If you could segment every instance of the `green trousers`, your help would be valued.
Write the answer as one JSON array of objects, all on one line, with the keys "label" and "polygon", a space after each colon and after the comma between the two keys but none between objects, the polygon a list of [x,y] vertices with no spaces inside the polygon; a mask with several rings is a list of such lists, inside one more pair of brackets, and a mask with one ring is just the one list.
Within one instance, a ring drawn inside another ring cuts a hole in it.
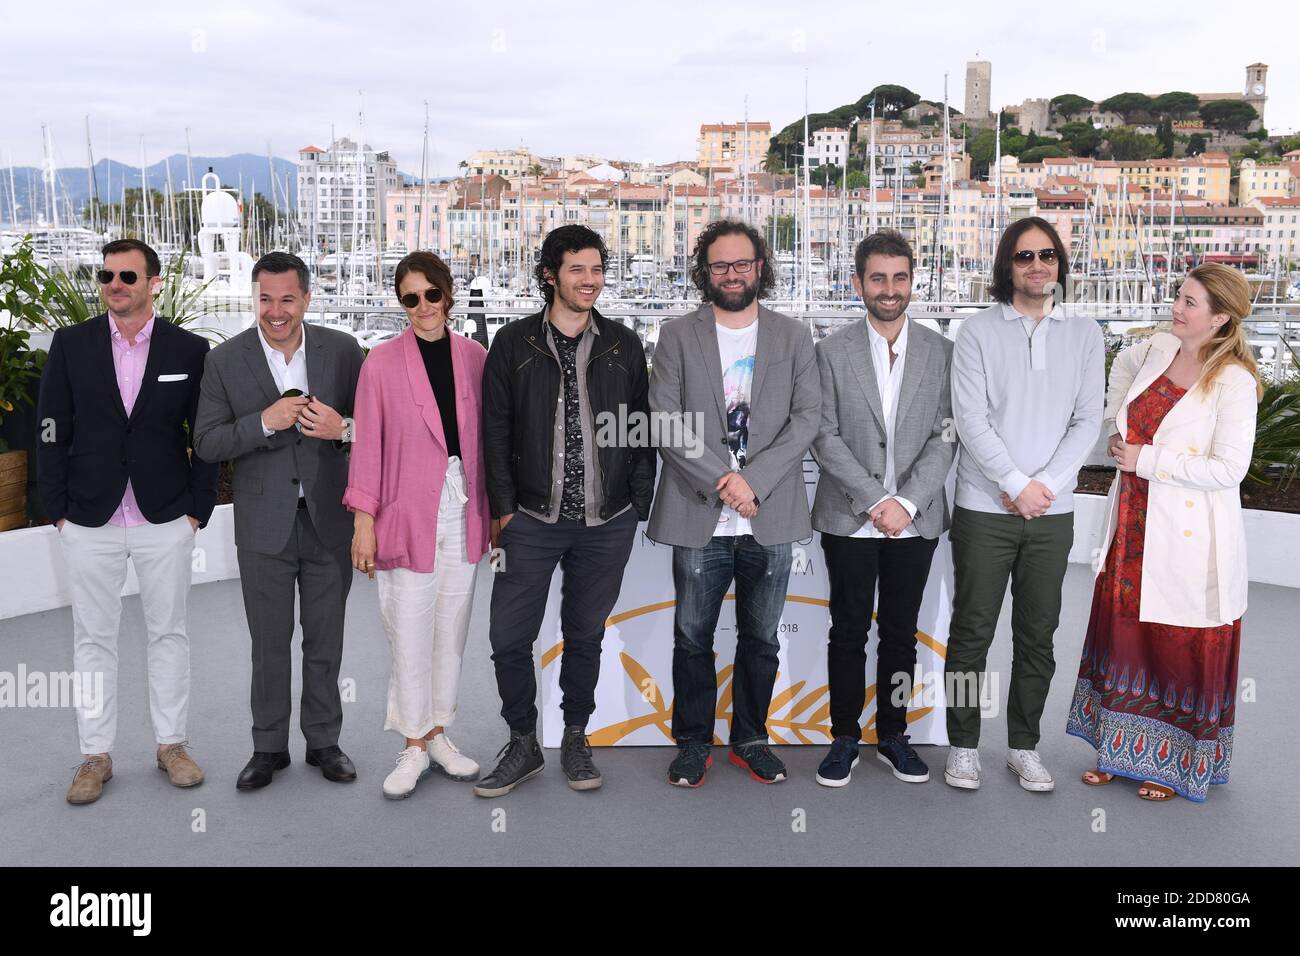
[{"label": "green trousers", "polygon": [[946,720],[950,746],[973,748],[979,743],[981,716],[977,689],[984,676],[988,650],[994,638],[1009,577],[1012,591],[1012,668],[1007,696],[1008,743],[1012,749],[1035,749],[1039,739],[1039,724],[1054,671],[1053,640],[1059,621],[1062,585],[1073,540],[1074,514],[1044,515],[1029,521],[1014,515],[989,513],[956,507],[950,532],[955,578],[955,590],[945,669],[948,703]]}]

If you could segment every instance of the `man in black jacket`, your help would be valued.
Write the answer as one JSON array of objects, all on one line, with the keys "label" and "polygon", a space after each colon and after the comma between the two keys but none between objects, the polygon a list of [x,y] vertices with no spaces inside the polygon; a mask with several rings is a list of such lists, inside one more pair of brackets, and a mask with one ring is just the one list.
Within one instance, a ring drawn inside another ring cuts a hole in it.
[{"label": "man in black jacket", "polygon": [[152,298],[160,283],[160,261],[153,249],[134,239],[107,243],[98,277],[109,312],[55,332],[41,382],[38,404],[41,438],[37,451],[38,483],[44,509],[57,526],[68,566],[74,633],[74,668],[83,680],[76,713],[83,759],[66,798],[76,805],[95,801],[112,775],[111,749],[115,739],[117,651],[122,592],[129,556],[138,576],[146,626],[151,718],[158,745],[157,765],[175,786],[192,787],[204,779],[185,747],[189,692],[189,648],[186,621],[195,533],[208,521],[216,501],[217,465],[188,454],[208,341],[155,315]]},{"label": "man in black jacket", "polygon": [[584,732],[595,705],[603,625],[617,598],[638,523],[650,514],[655,468],[653,447],[630,447],[625,434],[609,439],[611,423],[649,422],[647,370],[643,348],[635,332],[600,315],[593,306],[602,289],[608,255],[600,235],[585,227],[570,224],[551,231],[544,241],[536,274],[547,303],[542,312],[510,323],[496,334],[484,369],[483,440],[489,497],[494,523],[494,545],[503,549],[492,592],[490,638],[502,708],[511,736],[494,771],[474,788],[480,797],[500,796],[541,771],[544,762],[536,737],[536,684],[532,649],[543,618],[553,572],[558,563],[563,572],[561,617],[564,643],[560,680],[565,725],[560,760],[571,789],[590,790],[602,785]]}]

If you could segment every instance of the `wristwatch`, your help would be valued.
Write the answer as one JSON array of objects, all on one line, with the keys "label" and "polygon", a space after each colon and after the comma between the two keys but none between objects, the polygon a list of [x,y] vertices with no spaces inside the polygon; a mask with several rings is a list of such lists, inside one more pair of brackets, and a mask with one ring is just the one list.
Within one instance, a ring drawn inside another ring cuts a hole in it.
[{"label": "wristwatch", "polygon": [[354,423],[351,418],[344,418],[342,426],[342,431],[340,439],[343,442],[353,442]]}]

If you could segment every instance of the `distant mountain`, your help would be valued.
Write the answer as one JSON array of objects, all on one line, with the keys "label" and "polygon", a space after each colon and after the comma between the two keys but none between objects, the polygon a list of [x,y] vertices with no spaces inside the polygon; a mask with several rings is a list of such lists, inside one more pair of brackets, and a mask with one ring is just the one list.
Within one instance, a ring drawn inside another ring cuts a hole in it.
[{"label": "distant mountain", "polygon": [[[9,168],[0,168],[0,222],[24,224],[33,220],[32,211],[48,216],[50,205],[42,170],[37,167],[13,167],[11,189]],[[255,191],[271,198],[270,175],[267,156],[242,153],[221,157],[193,157],[190,161],[197,187],[210,167],[220,179],[222,185],[242,189],[247,197]],[[94,174],[97,193],[103,202],[120,201],[123,189],[141,187],[140,167],[105,159],[95,163]],[[77,216],[89,197],[90,179],[86,167],[61,167],[56,170],[56,192],[59,200],[61,220],[66,220],[70,211]],[[146,174],[150,188],[166,191],[169,167],[173,191],[178,193],[186,187],[189,176],[186,157],[177,153],[147,167]],[[285,188],[287,176],[288,204],[296,203],[296,163],[278,157],[271,160],[276,175],[275,202],[283,209],[286,205]],[[18,216],[13,215],[11,198],[17,198]]]}]

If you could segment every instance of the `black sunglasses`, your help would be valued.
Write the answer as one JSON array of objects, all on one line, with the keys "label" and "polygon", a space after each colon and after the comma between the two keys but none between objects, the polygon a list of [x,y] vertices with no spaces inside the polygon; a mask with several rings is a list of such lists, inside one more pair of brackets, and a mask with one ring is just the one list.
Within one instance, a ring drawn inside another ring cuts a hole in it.
[{"label": "black sunglasses", "polygon": [[[1014,253],[1013,258],[1017,263],[1026,264],[1034,260],[1035,255],[1035,251],[1031,250],[1022,250]],[[1056,261],[1057,255],[1055,248],[1047,248],[1038,250],[1036,254],[1039,260],[1043,262],[1052,262]]]},{"label": "black sunglasses", "polygon": [[134,285],[139,277],[138,273],[132,270],[123,270],[118,272],[102,269],[97,271],[96,275],[98,282],[102,285],[107,285],[111,283],[116,275],[125,285]]},{"label": "black sunglasses", "polygon": [[[399,296],[399,301],[404,308],[409,309],[413,309],[417,308],[420,302],[420,294],[414,292]],[[423,298],[430,303],[436,303],[441,301],[443,297],[443,293],[441,289],[435,286],[431,286],[423,291]]]}]

